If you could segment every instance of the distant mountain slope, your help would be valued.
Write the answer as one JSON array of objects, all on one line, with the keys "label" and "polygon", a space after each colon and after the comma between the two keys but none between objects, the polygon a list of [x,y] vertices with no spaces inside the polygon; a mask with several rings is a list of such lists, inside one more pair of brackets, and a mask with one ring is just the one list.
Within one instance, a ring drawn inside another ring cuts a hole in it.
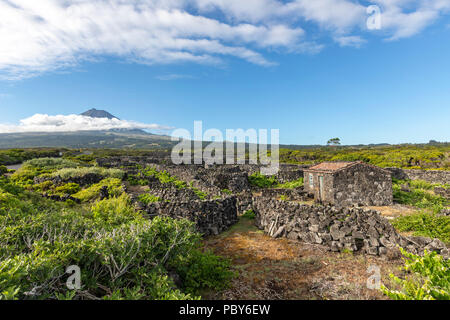
[{"label": "distant mountain slope", "polygon": [[123,131],[121,132],[111,131],[85,131],[73,132],[51,133],[10,133],[0,134],[0,149],[19,148],[52,147],[81,148],[116,148],[151,149],[163,149],[170,148],[177,143],[172,142],[170,137],[131,130],[127,132]]},{"label": "distant mountain slope", "polygon": [[86,116],[94,118],[101,118],[116,119],[120,119],[116,117],[108,112],[104,110],[98,110],[94,108],[91,109],[85,112],[81,113],[82,116]]},{"label": "distant mountain slope", "polygon": [[[169,136],[158,135],[150,133],[140,129],[112,129],[110,130],[88,131],[62,132],[56,132],[10,133],[0,133],[0,148],[4,149],[13,148],[57,147],[76,148],[135,148],[152,149],[169,148],[175,144]],[[98,110],[94,108],[82,113],[81,115],[94,118],[120,119],[105,110]]]}]

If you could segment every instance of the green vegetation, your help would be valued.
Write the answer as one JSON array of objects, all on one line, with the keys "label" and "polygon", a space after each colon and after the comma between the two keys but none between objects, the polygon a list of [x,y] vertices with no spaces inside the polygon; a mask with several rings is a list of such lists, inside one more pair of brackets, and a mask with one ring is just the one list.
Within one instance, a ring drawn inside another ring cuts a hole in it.
[{"label": "green vegetation", "polygon": [[64,195],[66,194],[71,195],[75,194],[81,190],[80,186],[78,184],[74,183],[68,183],[61,186],[55,188],[55,193]]},{"label": "green vegetation", "polygon": [[293,181],[282,184],[280,184],[275,176],[265,176],[258,172],[257,172],[249,176],[249,180],[250,184],[259,188],[270,188],[289,189],[293,189],[303,187],[304,183],[304,181],[303,177],[298,179],[298,180]]},{"label": "green vegetation", "polygon": [[245,212],[241,217],[241,218],[248,219],[252,220],[256,218],[256,215],[253,210],[249,210]]},{"label": "green vegetation", "polygon": [[[448,200],[443,197],[439,195],[435,195],[431,190],[436,186],[440,186],[442,185],[431,184],[424,181],[406,181],[393,179],[393,191],[394,201],[398,203],[403,204],[410,205],[418,208],[425,209],[438,213],[446,207],[450,205]],[[402,185],[406,185],[411,191],[406,191],[402,190]]]},{"label": "green vegetation", "polygon": [[432,213],[422,212],[420,213],[403,216],[397,218],[391,222],[394,227],[398,230],[404,232],[413,232],[415,236],[423,236],[433,238],[437,238],[449,244],[450,244],[450,216],[440,216]]},{"label": "green vegetation", "polygon": [[186,292],[194,295],[206,288],[209,289],[222,290],[227,288],[232,278],[238,274],[231,271],[231,261],[215,255],[210,251],[203,252],[197,249],[191,251],[186,259],[182,259],[177,269],[178,273],[182,279]]},{"label": "green vegetation", "polygon": [[276,185],[276,188],[285,189],[293,189],[300,188],[304,186],[304,178],[302,177],[297,180],[289,182],[282,184],[280,184]]},{"label": "green vegetation", "polygon": [[98,167],[83,167],[81,168],[66,168],[56,171],[51,174],[52,177],[60,177],[64,180],[67,180],[71,178],[80,177],[90,174],[94,174],[99,175],[105,178],[109,178],[122,179],[124,175],[123,171],[119,169],[109,169]]},{"label": "green vegetation", "polygon": [[138,200],[145,204],[153,203],[162,201],[161,200],[161,198],[150,194],[141,194],[138,198]]},{"label": "green vegetation", "polygon": [[341,141],[340,138],[331,138],[333,139],[329,139],[327,143],[327,145],[336,146],[341,145]]},{"label": "green vegetation", "polygon": [[6,166],[0,165],[0,175],[7,173],[8,173],[8,168]]},{"label": "green vegetation", "polygon": [[67,149],[52,149],[40,148],[38,149],[20,149],[0,150],[0,165],[9,165],[18,164],[31,159],[47,157],[58,157],[61,152],[65,152]]},{"label": "green vegetation", "polygon": [[410,169],[416,168],[427,169],[439,169],[450,170],[450,144],[448,143],[433,145],[429,144],[425,145],[410,145],[380,146],[328,147],[304,148],[300,150],[282,148],[280,151],[280,161],[285,163],[302,164],[311,164],[326,161],[362,161],[382,167],[396,167]]},{"label": "green vegetation", "polygon": [[445,242],[450,243],[450,217],[438,215],[442,210],[449,206],[449,201],[441,196],[434,194],[432,190],[436,187],[442,187],[447,188],[448,186],[433,184],[423,181],[406,181],[393,179],[393,189],[394,201],[398,203],[412,206],[421,209],[420,212],[398,217],[392,221],[393,226],[398,230],[402,232],[411,232],[416,236],[423,236],[433,238],[437,238]]},{"label": "green vegetation", "polygon": [[33,159],[25,162],[23,166],[26,169],[52,170],[56,169],[71,168],[76,168],[80,165],[78,163],[68,160],[60,158],[41,158],[39,159]]},{"label": "green vegetation", "polygon": [[276,177],[271,177],[263,175],[259,172],[257,172],[249,176],[249,181],[251,185],[261,188],[268,188],[273,187],[278,184]]},{"label": "green vegetation", "polygon": [[190,189],[198,196],[200,200],[204,200],[208,197],[208,193],[206,193],[181,180],[176,177],[171,175],[166,171],[159,171],[152,167],[147,167],[145,168],[140,168],[138,174],[128,176],[128,182],[132,185],[140,185],[144,186],[148,185],[148,178],[154,178],[158,179],[161,184],[167,184],[172,185],[178,189]]},{"label": "green vegetation", "polygon": [[450,260],[445,260],[435,252],[431,253],[427,253],[422,257],[411,254],[402,249],[400,249],[405,257],[405,264],[402,269],[409,275],[406,279],[401,279],[391,274],[390,276],[397,285],[401,287],[400,290],[392,290],[382,285],[382,292],[392,299],[397,300],[450,300]]},{"label": "green vegetation", "polygon": [[124,191],[121,180],[116,178],[108,178],[101,181],[97,184],[95,184],[85,189],[84,189],[73,195],[73,197],[79,199],[83,202],[89,202],[100,198],[100,193],[103,188],[107,188],[109,196],[114,197],[118,197],[122,195]]},{"label": "green vegetation", "polygon": [[[0,266],[0,299],[106,299],[110,300],[137,299],[198,299],[201,292],[206,289],[219,290],[224,289],[234,275],[230,270],[228,261],[200,249],[201,235],[196,232],[192,222],[159,217],[149,220],[133,206],[122,185],[123,170],[99,168],[79,159],[43,158],[28,161],[10,177],[0,177]],[[208,195],[165,173],[145,169],[141,178],[156,177],[163,183],[170,183],[180,188],[192,188],[201,198]],[[67,279],[66,268],[72,265],[80,266],[82,289],[70,291],[65,284]],[[82,187],[75,183],[58,183],[52,177],[61,177],[63,181],[88,174],[101,175],[104,179],[98,183]],[[70,200],[62,203],[43,198],[40,193],[53,195],[68,195],[81,200],[82,205]],[[149,203],[160,200],[152,195],[142,195],[139,200]],[[106,187],[109,198],[100,200],[100,196]],[[182,282],[175,286],[172,275],[176,275]],[[39,184],[33,182],[36,177],[43,178]]]},{"label": "green vegetation", "polygon": [[194,192],[199,198],[201,200],[206,200],[208,196],[208,193],[202,191],[196,188],[192,187],[191,188]]},{"label": "green vegetation", "polygon": [[[144,218],[141,213],[135,210],[126,194],[95,202],[89,205],[77,205],[72,207],[45,199],[33,192],[27,191],[8,178],[0,178],[0,272],[0,299],[197,299],[199,292],[205,289],[219,290],[226,287],[233,274],[229,269],[229,262],[208,252],[203,253],[199,250],[201,235],[195,232],[193,223],[186,220],[175,220],[168,218],[157,217],[150,221]],[[72,265],[78,265],[82,271],[81,290],[69,290],[65,283],[67,279],[66,268]],[[92,186],[90,191],[97,190],[100,185],[118,185],[117,181],[110,178],[97,185]],[[174,273],[178,274],[182,284],[177,288],[170,275]],[[77,189],[75,185],[69,184],[58,190],[72,192]],[[47,183],[40,188],[53,188]]]}]

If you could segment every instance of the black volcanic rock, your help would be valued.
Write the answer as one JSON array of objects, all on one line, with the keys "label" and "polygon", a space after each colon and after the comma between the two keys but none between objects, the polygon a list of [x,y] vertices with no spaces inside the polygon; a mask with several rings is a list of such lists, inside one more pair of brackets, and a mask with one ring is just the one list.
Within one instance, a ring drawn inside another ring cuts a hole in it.
[{"label": "black volcanic rock", "polygon": [[115,119],[119,119],[108,112],[103,110],[98,110],[94,108],[93,108],[81,114],[82,116],[86,116],[94,118],[102,118]]}]

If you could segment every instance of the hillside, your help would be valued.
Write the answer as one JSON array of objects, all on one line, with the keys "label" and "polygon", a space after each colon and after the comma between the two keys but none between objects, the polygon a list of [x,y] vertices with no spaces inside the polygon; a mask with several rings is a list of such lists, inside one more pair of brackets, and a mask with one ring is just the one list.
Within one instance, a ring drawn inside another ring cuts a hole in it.
[{"label": "hillside", "polygon": [[151,149],[167,148],[174,145],[169,136],[164,136],[135,131],[116,131],[111,130],[107,131],[86,131],[74,132],[52,133],[16,133],[0,134],[0,149],[19,148],[54,147],[77,148],[120,148]]}]

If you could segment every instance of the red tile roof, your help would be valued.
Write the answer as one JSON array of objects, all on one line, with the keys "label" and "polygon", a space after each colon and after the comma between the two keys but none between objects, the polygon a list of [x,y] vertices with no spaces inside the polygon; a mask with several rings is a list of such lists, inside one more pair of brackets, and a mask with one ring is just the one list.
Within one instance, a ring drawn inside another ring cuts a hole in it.
[{"label": "red tile roof", "polygon": [[356,162],[324,162],[320,164],[311,167],[306,170],[316,171],[320,171],[333,172],[346,168],[362,162],[358,161]]}]

